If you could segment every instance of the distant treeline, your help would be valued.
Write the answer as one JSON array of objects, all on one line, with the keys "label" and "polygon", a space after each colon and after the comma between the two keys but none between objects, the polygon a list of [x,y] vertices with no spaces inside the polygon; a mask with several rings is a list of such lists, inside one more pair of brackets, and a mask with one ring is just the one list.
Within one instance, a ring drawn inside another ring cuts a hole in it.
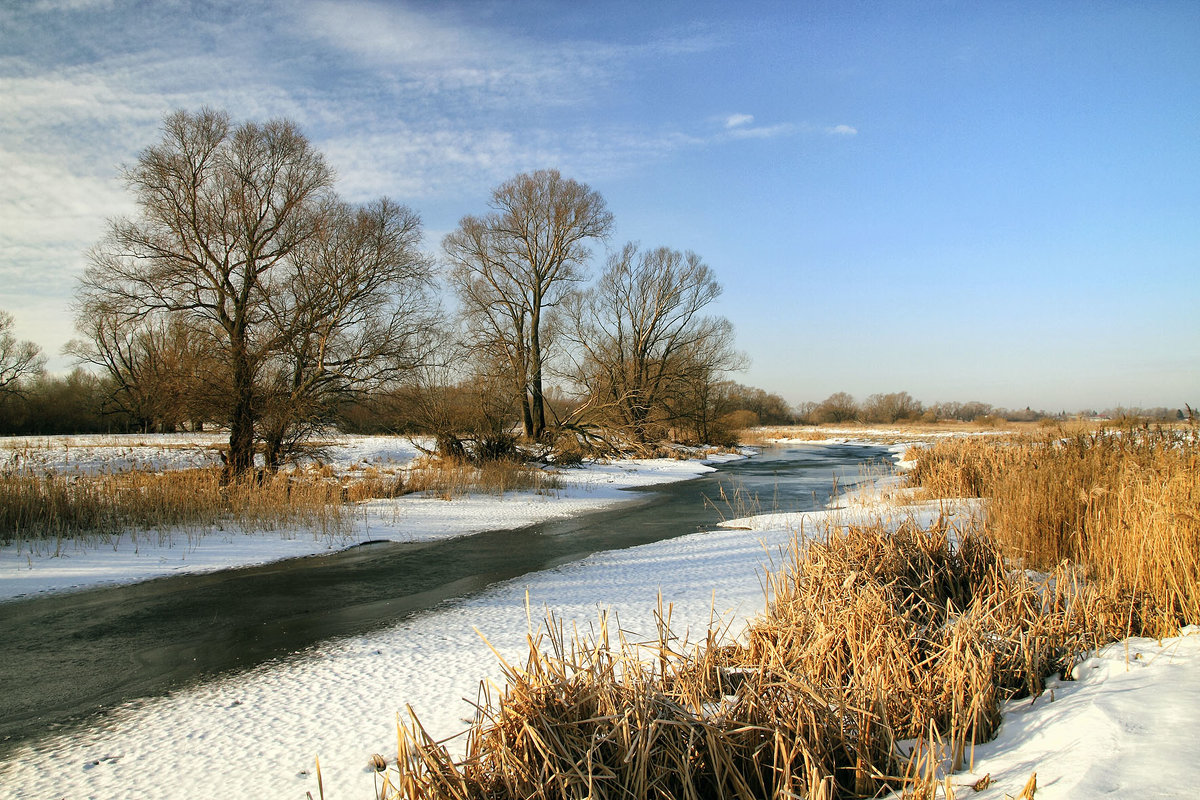
[{"label": "distant treeline", "polygon": [[919,422],[934,423],[945,420],[988,423],[1009,422],[1031,422],[1046,419],[1134,419],[1156,421],[1173,421],[1188,418],[1185,409],[1120,407],[1098,411],[1094,409],[1051,412],[1029,408],[1009,409],[978,401],[958,402],[943,402],[926,405],[914,399],[906,392],[872,394],[860,403],[849,393],[838,392],[819,402],[803,402],[793,409],[795,421],[800,424],[859,423],[886,424],[901,422]]},{"label": "distant treeline", "polygon": [[[776,393],[734,382],[723,382],[715,386],[709,409],[709,438],[731,442],[742,429],[760,426],[860,423],[883,424],[953,420],[986,424],[1073,418],[1133,419],[1169,422],[1188,418],[1187,409],[1121,407],[1052,413],[1028,408],[1011,410],[976,401],[923,404],[904,392],[871,395],[860,403],[848,393],[836,393],[820,402],[806,402],[793,406]],[[189,418],[184,398],[175,397],[180,414],[141,419],[112,400],[119,395],[110,379],[79,368],[64,376],[42,373],[24,380],[20,392],[0,392],[0,435],[51,435],[101,433],[156,433],[218,428],[218,423],[199,413]],[[431,403],[443,409],[458,404],[463,427],[467,428],[480,388],[466,383],[421,388],[409,387],[344,402],[328,424],[347,433],[388,433],[411,434],[435,433],[428,421],[428,407]],[[567,418],[580,402],[559,391],[549,391],[546,398],[554,416]]]},{"label": "distant treeline", "polygon": [[[163,433],[217,429],[221,422],[204,413],[203,406],[164,388],[159,408],[175,411],[141,418],[113,399],[122,396],[112,379],[78,368],[64,376],[41,373],[24,379],[18,391],[0,392],[0,435],[54,435],[100,433]],[[327,421],[330,426],[347,433],[437,434],[448,416],[458,429],[468,431],[480,424],[478,407],[487,388],[468,382],[435,386],[405,386],[353,399],[340,404]],[[739,430],[757,425],[785,425],[801,423],[793,408],[779,395],[733,382],[720,382],[713,388],[707,404],[676,422],[689,420],[712,440],[732,442]],[[581,401],[554,389],[547,392],[547,404],[556,418],[569,418]],[[516,426],[520,421],[514,416],[507,422]],[[436,409],[437,420],[431,420],[431,408]]]}]

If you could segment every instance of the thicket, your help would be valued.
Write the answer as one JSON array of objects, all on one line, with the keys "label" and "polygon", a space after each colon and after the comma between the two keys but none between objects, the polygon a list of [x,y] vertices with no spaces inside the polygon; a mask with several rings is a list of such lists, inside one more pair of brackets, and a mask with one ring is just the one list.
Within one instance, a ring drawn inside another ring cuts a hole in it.
[{"label": "thicket", "polygon": [[43,435],[142,432],[145,427],[128,414],[111,411],[108,403],[109,389],[106,379],[77,368],[66,376],[41,375],[23,380],[19,391],[0,395],[0,435]]}]

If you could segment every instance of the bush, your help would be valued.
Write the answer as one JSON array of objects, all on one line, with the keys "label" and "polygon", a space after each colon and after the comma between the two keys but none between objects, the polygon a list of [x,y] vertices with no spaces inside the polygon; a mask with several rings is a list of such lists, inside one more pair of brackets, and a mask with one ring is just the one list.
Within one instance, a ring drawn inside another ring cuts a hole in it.
[{"label": "bush", "polygon": [[491,462],[505,460],[521,460],[521,454],[517,446],[516,437],[508,433],[499,432],[482,435],[476,440],[473,452],[475,459],[482,462]]}]

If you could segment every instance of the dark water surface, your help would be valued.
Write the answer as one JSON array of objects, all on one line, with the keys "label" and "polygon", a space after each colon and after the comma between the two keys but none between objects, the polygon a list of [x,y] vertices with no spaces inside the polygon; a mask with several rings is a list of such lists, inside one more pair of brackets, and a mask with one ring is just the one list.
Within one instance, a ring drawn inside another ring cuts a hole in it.
[{"label": "dark water surface", "polygon": [[218,675],[288,656],[329,638],[356,635],[387,627],[449,599],[478,592],[493,583],[576,560],[599,551],[625,548],[697,532],[733,514],[719,495],[757,498],[762,511],[811,509],[825,504],[833,489],[861,479],[872,466],[887,468],[890,462],[883,448],[846,445],[768,449],[754,458],[723,465],[719,471],[693,480],[635,491],[635,502],[569,519],[427,543],[371,543],[326,556],[291,559],[260,566],[0,603],[0,755],[24,740],[77,723],[106,708],[138,698],[155,696]]}]

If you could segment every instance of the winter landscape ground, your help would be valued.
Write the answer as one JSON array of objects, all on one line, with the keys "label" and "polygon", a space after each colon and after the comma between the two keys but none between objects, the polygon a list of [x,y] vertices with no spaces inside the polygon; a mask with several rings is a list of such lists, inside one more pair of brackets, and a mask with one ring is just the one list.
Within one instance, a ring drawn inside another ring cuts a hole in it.
[{"label": "winter landscape ground", "polygon": [[[370,636],[331,641],[237,675],[115,709],[84,729],[54,732],[10,752],[0,767],[0,797],[301,798],[318,795],[317,757],[325,798],[371,798],[378,779],[367,763],[373,753],[395,754],[397,716],[412,708],[430,733],[441,738],[464,730],[482,681],[499,678],[496,654],[520,661],[528,634],[548,614],[586,630],[605,610],[633,635],[652,636],[658,598],[671,609],[674,630],[702,637],[715,614],[735,631],[765,606],[764,575],[797,530],[812,535],[856,517],[929,522],[941,515],[964,520],[977,511],[977,501],[913,501],[894,478],[866,483],[825,511],[730,520],[725,528],[625,550],[600,553],[577,562],[502,583]],[[1194,722],[1200,714],[1200,630],[1162,641],[1133,639],[1102,649],[1077,668],[1074,682],[1052,681],[1043,696],[1009,704],[998,738],[975,749],[973,769],[949,778],[958,796],[1016,797],[1035,771],[1039,798],[1190,797],[1200,778],[1200,740]],[[0,549],[0,598],[11,598],[323,552],[355,542],[313,534],[211,532],[160,540],[149,536],[80,546],[16,543]],[[358,540],[442,538],[577,513],[622,501],[621,488],[685,479],[713,468],[697,461],[645,460],[594,464],[562,472],[563,488],[552,493],[463,498],[449,502],[418,496],[364,503]],[[133,464],[166,467],[196,463],[210,457],[187,436],[146,445],[139,439],[10,442],[11,457],[36,460],[37,467],[86,471]],[[402,464],[419,453],[402,439],[364,438],[339,439],[332,459],[339,470],[365,463]],[[991,784],[978,794],[969,788],[987,774]],[[893,445],[898,462],[908,444]],[[900,434],[876,432],[894,442]]]}]

